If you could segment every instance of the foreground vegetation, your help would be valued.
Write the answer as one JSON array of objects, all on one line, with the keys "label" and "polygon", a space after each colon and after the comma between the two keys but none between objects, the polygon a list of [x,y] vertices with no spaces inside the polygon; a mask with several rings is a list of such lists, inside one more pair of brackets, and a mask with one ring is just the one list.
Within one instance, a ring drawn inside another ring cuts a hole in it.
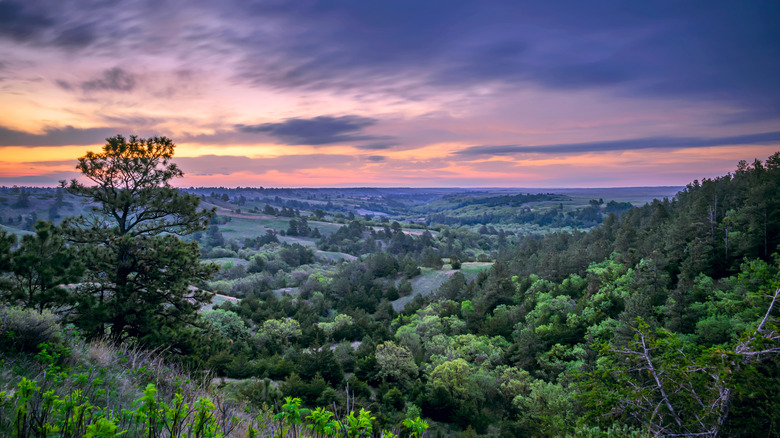
[{"label": "foreground vegetation", "polygon": [[[37,428],[51,419],[54,436],[112,436],[120,431],[145,436],[252,435],[422,436],[780,436],[778,290],[780,286],[780,152],[764,162],[740,163],[735,174],[691,183],[674,197],[632,204],[626,199],[574,198],[571,194],[432,191],[424,196],[404,189],[293,190],[212,188],[177,191],[166,184],[181,173],[170,162],[172,143],[114,138],[101,155],[87,155],[79,167],[99,183],[93,188],[73,184],[22,203],[25,189],[5,190],[5,202],[20,209],[51,204],[85,216],[25,227],[27,219],[12,220],[20,240],[1,230],[0,243],[4,315],[25,315],[3,319],[4,389],[2,427],[19,434],[19,411],[35,411]],[[20,342],[13,319],[45,318],[59,338]],[[105,183],[112,166],[154,176],[142,187]],[[77,432],[65,432],[74,396],[91,409]],[[123,359],[157,348],[154,363],[141,373]],[[103,379],[88,390],[77,382],[83,373]],[[179,369],[180,384],[162,378],[164,367]],[[112,358],[95,363],[91,350],[110,349]],[[34,399],[42,406],[50,390],[48,407],[23,408]],[[217,291],[219,304],[207,303]]]},{"label": "foreground vegetation", "polygon": [[[0,384],[12,390],[0,392],[0,431],[6,436],[29,437],[104,437],[127,436],[150,437],[196,437],[261,436],[296,437],[304,435],[346,437],[367,436],[398,437],[397,431],[382,430],[374,435],[371,412],[361,409],[358,413],[302,408],[300,398],[287,397],[277,405],[263,404],[255,408],[226,397],[225,392],[210,383],[211,375],[184,369],[165,360],[163,352],[144,349],[126,344],[117,345],[108,339],[86,342],[76,333],[62,328],[51,313],[5,308],[0,315],[4,335],[13,332],[14,336],[3,338],[2,351],[18,353],[1,361],[4,372],[0,375]],[[418,417],[397,425],[406,429],[411,436],[420,436],[429,426]]]}]

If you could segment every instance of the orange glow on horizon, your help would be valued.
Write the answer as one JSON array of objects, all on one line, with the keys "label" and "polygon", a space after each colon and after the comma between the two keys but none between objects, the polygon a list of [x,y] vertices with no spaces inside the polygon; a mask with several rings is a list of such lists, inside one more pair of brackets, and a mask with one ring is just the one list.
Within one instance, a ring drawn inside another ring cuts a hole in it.
[{"label": "orange glow on horizon", "polygon": [[[258,161],[288,158],[294,163],[296,157],[306,158],[310,155],[354,157],[349,162],[317,165],[311,168],[260,170],[256,172],[229,167],[209,175],[185,171],[185,177],[175,182],[176,186],[265,186],[288,187],[371,186],[415,186],[424,187],[445,186],[564,187],[566,182],[580,176],[592,174],[596,168],[605,179],[593,179],[593,185],[620,186],[637,185],[683,185],[695,179],[717,176],[733,171],[740,160],[765,159],[777,150],[777,146],[736,146],[680,149],[676,150],[635,150],[616,152],[596,152],[574,155],[520,154],[516,159],[510,156],[476,157],[465,160],[454,153],[465,146],[457,143],[433,143],[418,149],[397,151],[390,150],[364,151],[348,146],[327,147],[297,146],[292,147],[269,144],[221,146],[182,143],[177,146],[176,157],[231,156],[236,157],[228,166],[244,157]],[[103,145],[94,146],[28,147],[1,147],[0,174],[7,178],[31,177],[66,172],[75,172],[76,160],[90,150],[98,153]],[[718,156],[719,168],[712,168],[712,156]],[[665,182],[658,175],[674,176],[674,181]],[[378,154],[380,160],[374,161],[365,159]]]}]

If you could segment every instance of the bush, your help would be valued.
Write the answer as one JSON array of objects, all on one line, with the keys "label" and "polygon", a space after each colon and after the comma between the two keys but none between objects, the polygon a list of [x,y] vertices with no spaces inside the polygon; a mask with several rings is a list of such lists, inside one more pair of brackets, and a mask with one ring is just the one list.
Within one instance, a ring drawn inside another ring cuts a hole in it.
[{"label": "bush", "polygon": [[237,253],[239,257],[245,260],[249,261],[256,253],[254,250],[246,248],[241,248]]},{"label": "bush", "polygon": [[397,290],[399,296],[402,297],[408,296],[412,294],[413,290],[411,283],[407,280],[406,279],[402,279],[399,283]]},{"label": "bush", "polygon": [[219,247],[215,247],[207,253],[207,258],[237,258],[238,254],[234,251],[225,248]]},{"label": "bush", "polygon": [[235,357],[231,363],[226,366],[225,375],[230,378],[239,379],[244,379],[253,376],[256,372],[257,367],[243,355],[240,355]]},{"label": "bush", "polygon": [[253,274],[234,281],[231,293],[232,296],[243,297],[251,293],[258,293],[269,289],[268,283],[269,283],[271,279],[264,275],[257,274]]},{"label": "bush", "polygon": [[406,401],[402,392],[394,387],[387,391],[382,398],[384,404],[391,407],[397,411],[401,411],[404,409]]},{"label": "bush", "polygon": [[281,392],[273,383],[270,379],[252,379],[247,382],[245,382],[239,386],[239,392],[240,396],[255,406],[260,406],[264,403],[270,405],[277,404],[282,398]]},{"label": "bush", "polygon": [[395,286],[391,284],[388,288],[385,294],[385,297],[390,301],[394,301],[400,298],[400,296],[398,290]]},{"label": "bush", "polygon": [[214,292],[219,294],[226,295],[231,295],[233,288],[231,282],[224,280],[220,280],[218,281],[208,282],[207,284],[209,289]]},{"label": "bush", "polygon": [[26,352],[30,353],[37,352],[38,344],[57,342],[61,327],[53,313],[47,309],[40,313],[34,310],[14,307],[1,307],[0,312],[0,351],[11,352]]}]

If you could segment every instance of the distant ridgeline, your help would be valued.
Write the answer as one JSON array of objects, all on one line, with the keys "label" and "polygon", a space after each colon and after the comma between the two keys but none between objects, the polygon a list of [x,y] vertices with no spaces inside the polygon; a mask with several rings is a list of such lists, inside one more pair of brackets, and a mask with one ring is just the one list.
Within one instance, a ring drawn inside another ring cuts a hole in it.
[{"label": "distant ridgeline", "polygon": [[[584,206],[572,206],[573,198],[567,195],[550,193],[538,193],[481,197],[465,194],[449,195],[442,198],[442,212],[427,214],[426,219],[427,223],[457,226],[483,224],[532,224],[544,227],[571,227],[588,228],[599,224],[603,218],[611,213],[618,215],[634,206],[631,202],[609,201],[605,206],[603,199],[591,200]],[[436,210],[438,206],[434,205],[431,209]]]},{"label": "distant ridgeline", "polygon": [[483,205],[491,207],[501,206],[514,207],[518,207],[524,204],[535,202],[536,203],[546,201],[572,201],[571,197],[565,195],[550,193],[540,193],[538,194],[524,194],[495,196],[480,198],[472,196],[458,194],[445,196],[443,199],[457,204],[456,208],[461,208],[470,205]]}]

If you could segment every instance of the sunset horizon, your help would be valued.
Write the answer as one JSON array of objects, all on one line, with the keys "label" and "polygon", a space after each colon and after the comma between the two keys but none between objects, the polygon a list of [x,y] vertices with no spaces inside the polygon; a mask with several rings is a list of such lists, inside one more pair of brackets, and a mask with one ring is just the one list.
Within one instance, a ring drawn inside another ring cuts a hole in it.
[{"label": "sunset horizon", "polygon": [[88,151],[100,152],[105,138],[117,135],[166,136],[177,144],[175,160],[186,175],[175,183],[180,187],[396,187],[531,188],[682,187],[688,183],[733,172],[739,161],[764,160],[780,149],[780,82],[774,76],[780,65],[780,7],[774,4],[690,3],[624,4],[617,2],[547,4],[543,2],[378,2],[226,3],[192,2],[182,7],[163,2],[33,2],[2,1],[0,11],[0,185],[51,186],[78,176],[76,160]]}]

